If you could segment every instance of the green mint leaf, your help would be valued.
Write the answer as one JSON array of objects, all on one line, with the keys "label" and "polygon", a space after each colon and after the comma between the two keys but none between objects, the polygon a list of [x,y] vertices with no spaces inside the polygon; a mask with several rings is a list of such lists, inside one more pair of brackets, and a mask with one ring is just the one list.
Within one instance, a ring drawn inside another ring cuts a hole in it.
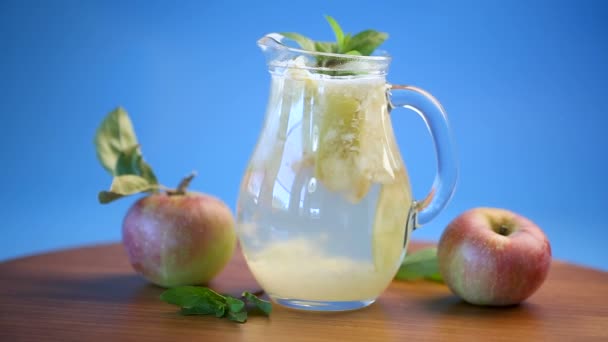
[{"label": "green mint leaf", "polygon": [[[353,36],[351,33],[345,33],[339,24],[333,17],[326,15],[325,17],[333,30],[336,42],[315,41],[298,33],[289,32],[281,34],[287,37],[294,40],[305,50],[315,52],[367,56],[371,55],[388,37],[387,33],[377,31],[369,29],[359,32]],[[339,58],[331,56],[316,56],[316,66],[324,68],[331,68],[340,64],[342,60]],[[335,76],[342,75],[351,75],[353,72],[341,71],[324,70],[323,73],[328,73]]]},{"label": "green mint leaf", "polygon": [[[243,300],[227,295],[220,294],[206,287],[194,286],[178,286],[166,290],[160,295],[160,299],[170,304],[179,306],[181,315],[212,315],[218,318],[227,318],[233,321],[243,323],[247,321],[248,314],[246,310],[246,306]],[[247,300],[253,302],[259,308],[268,315],[271,310],[271,303],[260,299],[248,292],[243,292],[243,297]]]},{"label": "green mint leaf", "polygon": [[[367,56],[371,55],[388,37],[387,33],[375,31],[370,29],[359,32],[353,36],[351,33],[345,33],[337,21],[329,15],[325,15],[325,18],[331,27],[337,42],[316,41],[297,33],[292,32],[282,33],[285,36],[296,41],[302,49],[314,52],[344,54],[348,55]],[[324,68],[332,68],[342,63],[342,59],[332,56],[316,56],[316,66]],[[335,76],[342,75],[349,75],[353,72],[345,71],[325,71],[321,71]]]},{"label": "green mint leaf", "polygon": [[119,156],[121,152],[137,144],[137,140],[132,123],[127,113],[122,107],[118,107],[107,115],[97,129],[94,141],[96,146],[96,155],[102,166],[113,175],[115,175],[114,170]]},{"label": "green mint leaf", "polygon": [[245,303],[241,300],[228,295],[226,295],[225,298],[229,311],[234,312],[238,312],[242,310],[245,306]]},{"label": "green mint leaf", "polygon": [[249,302],[251,302],[259,309],[267,315],[271,315],[270,314],[272,310],[272,304],[268,301],[259,298],[253,294],[249,292],[243,292],[242,296]]},{"label": "green mint leaf", "polygon": [[225,297],[210,289],[205,287],[191,286],[178,286],[167,290],[161,294],[160,299],[168,303],[176,305],[181,308],[180,313],[184,315],[213,315],[219,318],[223,317],[230,308]]},{"label": "green mint leaf", "polygon": [[319,52],[333,53],[337,53],[338,51],[338,47],[336,43],[330,42],[324,42],[316,41],[318,42],[314,42],[315,50]]},{"label": "green mint leaf", "polygon": [[178,286],[169,289],[163,292],[160,297],[164,302],[186,308],[190,308],[201,305],[203,303],[208,303],[211,305],[217,306],[221,304],[225,304],[225,298],[216,292],[206,287],[192,286]]},{"label": "green mint leaf", "polygon": [[439,272],[439,268],[437,258],[437,248],[435,247],[424,249],[406,256],[400,267],[395,279],[402,280],[409,280],[426,279],[441,282],[442,278]]},{"label": "green mint leaf", "polygon": [[345,49],[349,46],[352,35],[350,33],[346,33],[343,40],[343,51],[348,51]]},{"label": "green mint leaf", "polygon": [[345,47],[344,42],[344,35],[343,31],[340,26],[334,18],[326,15],[325,17],[326,19],[329,23],[333,31],[336,38],[337,46],[338,47],[337,52],[343,52]]},{"label": "green mint leaf", "polygon": [[171,288],[163,292],[160,296],[161,300],[171,304],[177,305],[184,308],[191,308],[197,305],[201,300],[201,298],[206,298],[207,296],[206,291],[198,287],[190,286],[180,286]]},{"label": "green mint leaf", "polygon": [[215,315],[218,317],[223,317],[225,310],[225,305],[216,306],[206,303],[202,303],[197,306],[191,307],[182,307],[179,312],[183,315]]},{"label": "green mint leaf", "polygon": [[158,181],[154,173],[149,165],[143,159],[139,145],[134,145],[120,152],[114,169],[114,175],[137,175],[146,179],[151,184],[158,184]]},{"label": "green mint leaf", "polygon": [[284,36],[295,41],[297,43],[298,43],[303,50],[311,51],[315,51],[315,46],[314,41],[300,34],[296,33],[288,32],[283,32],[285,33],[280,33]]},{"label": "green mint leaf", "polygon": [[157,186],[148,182],[148,180],[142,177],[134,175],[123,175],[114,177],[109,191],[101,191],[98,196],[99,203],[105,204],[126,196],[157,189]]},{"label": "green mint leaf", "polygon": [[215,317],[220,318],[224,316],[226,312],[226,306],[224,305],[223,305],[216,307],[216,308],[214,313]]},{"label": "green mint leaf", "polygon": [[358,33],[351,38],[348,45],[345,49],[346,51],[355,50],[361,53],[361,55],[371,55],[377,47],[378,47],[388,38],[388,34],[383,32],[379,32],[374,30],[365,30]]},{"label": "green mint leaf", "polygon": [[227,316],[230,320],[235,321],[241,323],[243,323],[247,321],[247,313],[246,311],[242,311],[238,312],[228,311]]},{"label": "green mint leaf", "polygon": [[[331,53],[338,53],[338,47],[336,43],[328,42],[314,42],[316,51],[320,52]],[[331,56],[324,56],[320,55],[316,57],[317,65],[323,67],[329,67],[336,64],[340,60]]]}]

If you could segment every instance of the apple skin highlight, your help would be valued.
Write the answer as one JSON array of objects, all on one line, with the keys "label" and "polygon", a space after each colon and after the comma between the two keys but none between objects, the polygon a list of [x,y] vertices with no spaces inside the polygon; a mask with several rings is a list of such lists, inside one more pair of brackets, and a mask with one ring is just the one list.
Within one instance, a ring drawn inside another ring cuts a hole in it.
[{"label": "apple skin highlight", "polygon": [[151,282],[162,287],[205,284],[221,271],[230,259],[236,247],[236,234],[234,228],[234,220],[229,209],[224,203],[209,195],[190,192],[184,195],[153,194],[140,199],[131,206],[123,221],[123,242],[133,269]]},{"label": "apple skin highlight", "polygon": [[[451,291],[467,302],[477,305],[502,306],[518,304],[532,295],[542,284],[546,278],[551,264],[551,247],[545,234],[535,223],[524,217],[509,210],[497,208],[474,208],[461,214],[448,225],[442,234],[438,246],[438,260],[441,275]],[[501,225],[507,234],[501,235]]]}]

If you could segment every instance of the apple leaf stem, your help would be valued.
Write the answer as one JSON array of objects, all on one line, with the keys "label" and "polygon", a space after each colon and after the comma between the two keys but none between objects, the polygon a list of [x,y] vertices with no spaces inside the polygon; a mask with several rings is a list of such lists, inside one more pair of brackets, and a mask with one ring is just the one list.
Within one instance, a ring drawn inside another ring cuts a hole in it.
[{"label": "apple leaf stem", "polygon": [[102,204],[106,204],[126,196],[144,192],[154,192],[165,187],[159,184],[150,184],[147,179],[136,175],[123,175],[119,176],[115,176],[109,190],[105,191],[100,191],[98,195],[98,201]]},{"label": "apple leaf stem", "polygon": [[110,189],[98,192],[98,203],[106,204],[127,196],[142,193],[157,193],[164,190],[168,195],[184,195],[196,173],[193,172],[181,181],[176,189],[172,189],[159,183],[156,176],[151,167],[144,159],[132,122],[126,110],[122,107],[118,107],[106,115],[96,132],[94,142],[96,146],[96,152],[99,162],[113,177]]},{"label": "apple leaf stem", "polygon": [[167,194],[172,195],[184,195],[187,191],[187,189],[191,182],[194,178],[196,176],[196,172],[192,171],[189,175],[182,179],[178,185],[177,189],[167,191]]}]

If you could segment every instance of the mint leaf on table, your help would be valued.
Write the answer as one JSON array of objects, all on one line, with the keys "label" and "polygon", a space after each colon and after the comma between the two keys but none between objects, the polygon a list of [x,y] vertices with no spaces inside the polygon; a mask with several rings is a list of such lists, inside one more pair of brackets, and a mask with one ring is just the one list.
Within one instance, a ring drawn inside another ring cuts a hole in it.
[{"label": "mint leaf on table", "polygon": [[226,295],[225,300],[228,306],[230,312],[238,312],[242,310],[245,306],[245,304],[242,300]]},{"label": "mint leaf on table", "polygon": [[187,308],[183,306],[180,311],[182,315],[214,315],[217,317],[221,317],[224,315],[226,308],[224,305],[213,305],[206,303],[201,303],[199,306]]},{"label": "mint leaf on table", "polygon": [[237,312],[229,311],[226,317],[233,321],[240,322],[238,323],[243,323],[247,321],[247,312],[245,311]]},{"label": "mint leaf on table", "polygon": [[161,299],[167,303],[177,305],[186,308],[192,308],[204,304],[208,304],[214,306],[222,304],[225,304],[225,298],[216,292],[208,288],[193,286],[180,286],[178,287],[170,288],[161,294]]},{"label": "mint leaf on table", "polygon": [[251,302],[259,309],[267,315],[271,315],[270,314],[272,310],[272,306],[270,302],[259,298],[253,294],[249,292],[243,292],[242,296],[249,302]]},{"label": "mint leaf on table", "polygon": [[180,307],[180,313],[184,315],[210,315],[219,318],[226,318],[236,322],[243,323],[247,321],[248,315],[246,308],[245,301],[252,302],[265,313],[268,315],[271,311],[271,303],[263,300],[248,292],[243,292],[243,299],[236,298],[229,295],[222,295],[207,287],[193,286],[179,286],[168,289],[160,295],[160,299],[170,304],[176,305]]},{"label": "mint leaf on table", "polygon": [[437,247],[431,247],[413,253],[405,257],[394,279],[401,280],[410,280],[425,279],[440,282],[442,282],[442,278],[439,269],[437,258]]}]

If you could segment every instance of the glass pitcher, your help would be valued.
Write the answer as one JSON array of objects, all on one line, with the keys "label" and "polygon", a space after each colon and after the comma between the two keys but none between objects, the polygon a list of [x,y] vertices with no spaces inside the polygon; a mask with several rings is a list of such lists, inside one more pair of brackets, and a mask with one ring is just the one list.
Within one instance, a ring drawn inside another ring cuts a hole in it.
[{"label": "glass pitcher", "polygon": [[[270,75],[270,88],[263,127],[241,183],[237,204],[237,233],[247,264],[258,282],[274,302],[295,309],[326,311],[352,310],[370,305],[388,286],[398,270],[406,251],[412,230],[430,221],[443,209],[453,194],[457,173],[447,117],[439,102],[428,93],[416,87],[388,84],[386,77],[391,58],[387,55],[359,56],[305,51],[289,45],[287,37],[274,33],[262,37],[258,43],[266,57]],[[394,135],[390,116],[391,110],[400,107],[410,108],[422,116],[433,136],[438,162],[438,172],[428,196],[419,202],[413,199],[409,178]]]}]

